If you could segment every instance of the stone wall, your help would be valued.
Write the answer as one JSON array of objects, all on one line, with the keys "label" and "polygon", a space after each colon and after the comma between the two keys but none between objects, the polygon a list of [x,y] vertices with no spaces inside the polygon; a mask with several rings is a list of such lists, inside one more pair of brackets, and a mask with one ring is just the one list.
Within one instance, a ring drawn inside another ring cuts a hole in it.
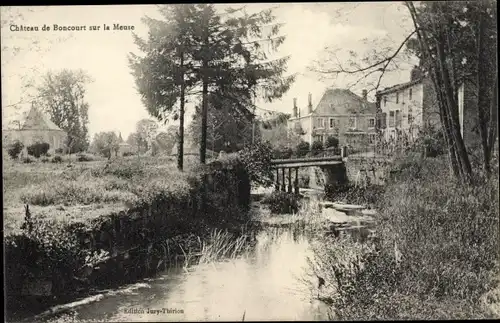
[{"label": "stone wall", "polygon": [[350,183],[363,186],[369,184],[384,185],[387,176],[386,169],[387,161],[383,159],[379,158],[349,158],[346,162],[347,177]]}]

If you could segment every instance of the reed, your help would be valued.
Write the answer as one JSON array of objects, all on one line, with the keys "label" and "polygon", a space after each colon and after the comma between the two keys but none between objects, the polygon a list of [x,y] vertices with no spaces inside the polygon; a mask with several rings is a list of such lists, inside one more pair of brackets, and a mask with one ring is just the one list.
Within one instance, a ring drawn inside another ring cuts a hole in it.
[{"label": "reed", "polygon": [[218,229],[214,229],[206,242],[202,242],[201,252],[201,256],[199,259],[199,264],[205,264],[214,262],[222,259],[235,258],[243,252],[246,248],[247,236],[246,234],[236,237],[227,231],[225,231]]}]

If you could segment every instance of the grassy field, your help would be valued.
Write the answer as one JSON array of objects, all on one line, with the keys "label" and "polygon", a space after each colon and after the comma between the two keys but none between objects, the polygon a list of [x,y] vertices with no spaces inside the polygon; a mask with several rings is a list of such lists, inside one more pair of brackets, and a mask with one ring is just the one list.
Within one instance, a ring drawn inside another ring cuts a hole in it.
[{"label": "grassy field", "polygon": [[24,206],[28,203],[31,212],[39,218],[48,218],[63,221],[83,221],[129,207],[142,198],[147,198],[148,192],[162,190],[182,190],[187,189],[187,177],[190,171],[197,163],[195,156],[188,156],[185,160],[185,172],[177,171],[175,157],[143,157],[131,156],[109,160],[101,159],[85,162],[77,162],[75,158],[58,163],[44,162],[40,160],[30,163],[25,163],[4,159],[3,174],[4,218],[4,232],[8,233],[18,230],[24,219]]}]

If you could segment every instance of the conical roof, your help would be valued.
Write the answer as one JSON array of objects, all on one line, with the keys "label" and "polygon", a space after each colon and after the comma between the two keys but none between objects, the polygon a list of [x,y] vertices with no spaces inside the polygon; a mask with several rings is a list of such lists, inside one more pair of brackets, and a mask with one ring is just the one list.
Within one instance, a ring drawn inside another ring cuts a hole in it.
[{"label": "conical roof", "polygon": [[22,128],[24,130],[55,130],[62,131],[55,123],[38,109],[33,104],[26,118]]}]

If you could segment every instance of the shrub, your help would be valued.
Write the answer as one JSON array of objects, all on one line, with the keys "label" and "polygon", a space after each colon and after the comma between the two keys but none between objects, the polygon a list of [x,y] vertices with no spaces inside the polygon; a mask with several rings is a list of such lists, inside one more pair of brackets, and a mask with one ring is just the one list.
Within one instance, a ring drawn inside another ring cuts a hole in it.
[{"label": "shrub", "polygon": [[309,186],[310,180],[310,176],[306,174],[299,174],[299,187],[308,188]]},{"label": "shrub", "polygon": [[123,157],[133,156],[136,154],[132,152],[124,152],[123,155]]},{"label": "shrub", "polygon": [[49,157],[45,156],[42,156],[40,159],[40,161],[44,163],[48,163],[50,161]]},{"label": "shrub", "polygon": [[293,154],[293,150],[291,148],[287,147],[281,147],[273,149],[272,155],[273,159],[287,159],[291,158]]},{"label": "shrub", "polygon": [[55,153],[58,154],[63,154],[63,148],[57,148],[56,150],[55,148]]},{"label": "shrub", "polygon": [[8,150],[8,152],[9,156],[13,159],[17,159],[19,155],[24,147],[24,145],[19,141],[15,141],[15,142],[11,144]]},{"label": "shrub", "polygon": [[326,138],[325,147],[327,148],[331,148],[329,147],[336,148],[339,146],[339,142],[338,138],[337,138],[333,136],[329,136]]},{"label": "shrub", "polygon": [[134,159],[115,159],[112,161],[107,163],[104,170],[104,174],[114,175],[120,178],[131,179],[135,176],[140,176],[144,174],[144,169],[140,162]]},{"label": "shrub", "polygon": [[330,147],[325,149],[325,154],[328,156],[340,155],[341,153],[341,148],[337,147]]},{"label": "shrub", "polygon": [[316,155],[322,152],[323,152],[324,147],[322,142],[320,141],[314,141],[311,146],[311,151],[313,155]]},{"label": "shrub", "polygon": [[310,150],[310,146],[309,142],[303,141],[302,141],[296,146],[295,151],[295,155],[298,157],[304,157]]},{"label": "shrub", "polygon": [[253,145],[244,147],[245,148],[238,152],[238,157],[244,166],[250,178],[254,183],[266,186],[271,186],[273,183],[273,172],[271,167],[272,153],[272,149],[269,142],[260,142]]},{"label": "shrub", "polygon": [[63,158],[59,155],[55,155],[51,160],[52,163],[61,163],[63,162]]},{"label": "shrub", "polygon": [[94,155],[86,153],[79,153],[77,156],[77,161],[80,162],[84,162],[95,161],[96,159],[96,157]]},{"label": "shrub", "polygon": [[39,156],[45,155],[48,151],[50,147],[51,146],[47,143],[43,142],[37,142],[27,147],[27,150],[28,154],[37,158],[41,157]]},{"label": "shrub", "polygon": [[298,198],[295,194],[280,191],[276,191],[271,194],[263,198],[261,203],[268,206],[272,213],[279,214],[289,213],[293,213],[297,212],[299,207]]},{"label": "shrub", "polygon": [[22,161],[22,162],[27,164],[28,163],[32,163],[36,161],[36,159],[31,156],[27,156],[23,158]]}]

